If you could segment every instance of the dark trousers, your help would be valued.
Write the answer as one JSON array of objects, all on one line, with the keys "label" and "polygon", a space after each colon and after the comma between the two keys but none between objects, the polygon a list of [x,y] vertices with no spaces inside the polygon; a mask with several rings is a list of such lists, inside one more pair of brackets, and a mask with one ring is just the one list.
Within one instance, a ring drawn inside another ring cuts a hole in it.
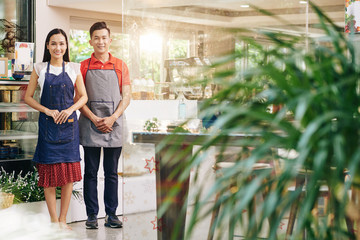
[{"label": "dark trousers", "polygon": [[[101,147],[84,147],[85,168],[84,169],[84,199],[86,207],[86,212],[88,216],[92,214],[98,215],[99,210],[98,200],[97,181],[98,177],[97,177],[100,161],[100,157]],[[104,198],[105,210],[106,214],[115,214],[116,210],[118,206],[118,166],[119,158],[121,153],[122,147],[116,148],[103,148],[104,156],[103,163],[104,175],[105,179],[104,194]]]}]

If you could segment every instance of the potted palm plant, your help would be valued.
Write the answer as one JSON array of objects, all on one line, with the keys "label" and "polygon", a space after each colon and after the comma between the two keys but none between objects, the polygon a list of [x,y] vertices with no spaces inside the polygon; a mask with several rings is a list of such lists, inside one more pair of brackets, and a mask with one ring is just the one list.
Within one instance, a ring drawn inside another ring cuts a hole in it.
[{"label": "potted palm plant", "polygon": [[[268,239],[275,239],[281,221],[288,213],[292,205],[299,197],[303,196],[299,208],[295,227],[290,239],[299,239],[305,234],[310,239],[344,239],[355,238],[355,234],[346,228],[345,219],[357,220],[359,216],[359,207],[351,203],[348,193],[351,188],[355,189],[359,187],[360,135],[359,107],[360,103],[359,86],[359,72],[352,40],[311,2],[312,10],[319,16],[319,28],[323,30],[325,44],[321,44],[318,40],[309,38],[309,49],[304,51],[304,37],[265,31],[257,32],[272,43],[273,48],[267,49],[250,37],[238,36],[242,40],[255,46],[265,59],[257,66],[242,72],[234,68],[229,71],[215,73],[214,82],[223,85],[218,93],[203,103],[200,115],[206,117],[221,112],[209,133],[210,137],[199,149],[181,170],[183,179],[190,175],[190,171],[202,163],[209,148],[217,143],[221,143],[220,154],[234,143],[229,142],[229,135],[239,133],[253,134],[259,137],[242,140],[242,145],[252,147],[251,153],[245,157],[242,153],[237,154],[233,168],[223,170],[223,174],[217,178],[207,193],[201,186],[196,194],[192,213],[188,219],[187,240],[191,238],[194,229],[201,220],[211,215],[213,208],[208,207],[208,199],[220,193],[220,198],[213,205],[222,209],[217,217],[216,223],[210,230],[220,236],[224,230],[232,240],[236,226],[240,226],[245,239],[256,239],[269,218],[267,235]],[[249,181],[252,165],[269,157],[280,161],[280,171],[265,173]],[[314,212],[324,184],[328,187],[329,202],[324,216],[319,218]],[[308,171],[309,177],[305,186],[295,191],[289,191],[289,186],[294,184],[300,170]],[[231,63],[245,56],[235,52],[213,66],[216,67]],[[241,214],[253,208],[253,198],[264,191],[268,191],[263,201],[257,203],[256,211],[251,214]],[[286,152],[296,152],[295,156],[290,158],[273,151],[280,148]],[[282,106],[279,111],[273,112],[268,108],[273,105]],[[229,191],[229,185],[234,183],[238,186],[236,191]],[[349,174],[348,181],[344,181],[344,170]],[[174,189],[173,196],[181,189]]]}]

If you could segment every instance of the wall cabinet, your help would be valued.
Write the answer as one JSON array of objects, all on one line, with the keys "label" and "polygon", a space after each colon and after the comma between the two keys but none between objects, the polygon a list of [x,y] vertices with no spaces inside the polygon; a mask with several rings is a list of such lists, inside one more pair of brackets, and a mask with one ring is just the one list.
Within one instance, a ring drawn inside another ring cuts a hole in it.
[{"label": "wall cabinet", "polygon": [[[20,81],[4,80],[0,80],[0,150],[0,167],[4,168],[5,171],[18,173],[21,171],[24,173],[33,170],[33,166],[32,159],[36,148],[38,133],[38,122],[39,112],[33,109],[24,103],[24,97],[26,89],[27,89],[28,81],[24,80]],[[38,90],[37,90],[34,97],[39,99]]]}]

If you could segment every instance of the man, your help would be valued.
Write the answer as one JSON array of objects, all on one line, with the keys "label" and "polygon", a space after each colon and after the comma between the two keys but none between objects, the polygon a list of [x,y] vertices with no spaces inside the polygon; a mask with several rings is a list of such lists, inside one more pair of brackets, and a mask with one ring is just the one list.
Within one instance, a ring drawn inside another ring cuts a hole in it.
[{"label": "man", "polygon": [[128,69],[125,63],[121,60],[112,56],[109,52],[109,47],[111,43],[110,31],[105,22],[95,22],[90,29],[90,44],[94,50],[90,58],[81,62],[81,70],[84,80],[88,96],[88,103],[81,109],[81,113],[79,121],[80,129],[80,142],[84,149],[85,168],[84,171],[84,197],[87,215],[86,228],[93,229],[98,229],[97,215],[99,210],[98,202],[97,181],[97,174],[99,169],[101,148],[103,148],[103,166],[105,178],[104,198],[105,210],[106,214],[105,221],[105,227],[118,228],[122,227],[122,223],[116,215],[116,210],[118,206],[118,163],[122,148],[122,142],[123,138],[122,131],[123,114],[130,102],[130,82]]}]

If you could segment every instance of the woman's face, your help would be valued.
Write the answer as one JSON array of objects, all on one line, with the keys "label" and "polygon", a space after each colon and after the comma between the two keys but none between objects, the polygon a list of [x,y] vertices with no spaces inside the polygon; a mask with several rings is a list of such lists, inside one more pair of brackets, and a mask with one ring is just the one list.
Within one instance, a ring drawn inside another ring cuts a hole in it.
[{"label": "woman's face", "polygon": [[49,51],[52,59],[63,59],[63,55],[64,55],[67,49],[67,46],[65,37],[61,34],[55,34],[51,36],[49,42],[47,46],[47,48]]}]

